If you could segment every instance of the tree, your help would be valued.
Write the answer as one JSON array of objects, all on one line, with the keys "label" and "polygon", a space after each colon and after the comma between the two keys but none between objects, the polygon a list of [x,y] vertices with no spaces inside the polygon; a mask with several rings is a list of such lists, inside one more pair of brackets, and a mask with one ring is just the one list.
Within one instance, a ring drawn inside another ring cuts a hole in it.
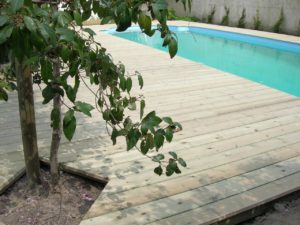
[{"label": "tree", "polygon": [[[168,157],[160,153],[152,157],[148,156],[151,151],[159,151],[165,142],[172,142],[174,130],[182,129],[181,125],[168,117],[161,118],[153,111],[144,116],[144,111],[146,104],[142,96],[135,96],[131,94],[133,77],[138,80],[141,89],[144,84],[142,76],[137,72],[133,75],[127,74],[123,64],[115,64],[110,55],[106,53],[106,49],[94,40],[95,33],[90,29],[82,26],[83,22],[90,18],[92,13],[97,14],[103,24],[113,21],[117,24],[117,31],[124,31],[134,23],[138,24],[144,33],[150,36],[159,31],[163,40],[163,46],[168,46],[171,59],[177,54],[177,44],[176,35],[167,27],[167,4],[165,0],[150,1],[144,0],[125,1],[121,0],[105,0],[43,1],[21,0],[5,0],[0,3],[0,45],[6,50],[1,53],[1,59],[11,59],[10,72],[0,78],[0,99],[8,100],[7,91],[13,88],[16,77],[19,101],[23,146],[27,173],[32,187],[40,181],[34,111],[32,80],[43,88],[42,93],[44,99],[43,104],[47,104],[53,101],[53,109],[51,113],[51,126],[53,130],[51,149],[51,172],[54,177],[58,175],[57,152],[59,146],[61,129],[68,140],[72,140],[76,127],[76,116],[79,112],[91,117],[92,109],[96,109],[101,113],[110,130],[111,141],[116,144],[118,137],[125,137],[127,145],[127,150],[137,149],[140,153],[147,156],[158,165],[153,171],[160,176],[165,172],[168,177],[175,173],[181,173],[179,165],[185,167],[186,163],[172,151]],[[95,106],[77,99],[77,93],[81,86],[86,86],[95,98]],[[130,117],[125,115],[126,110],[136,110],[138,107],[140,111],[140,121],[134,122]],[[152,28],[152,19],[157,19],[159,24],[156,28]],[[57,10],[52,4],[62,3],[62,10]],[[91,86],[97,87],[97,91],[92,91]],[[67,111],[62,115],[61,107]],[[23,113],[26,108],[31,109]],[[184,7],[186,1],[182,0]],[[187,4],[190,8],[190,0]],[[66,95],[67,101],[63,100]]]}]

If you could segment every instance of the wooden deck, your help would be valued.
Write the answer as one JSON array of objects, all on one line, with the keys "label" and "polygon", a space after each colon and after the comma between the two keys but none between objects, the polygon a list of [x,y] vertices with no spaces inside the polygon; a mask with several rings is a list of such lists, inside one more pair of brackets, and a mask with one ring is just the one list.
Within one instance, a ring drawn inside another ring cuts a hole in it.
[{"label": "wooden deck", "polygon": [[[60,158],[66,168],[99,177],[109,177],[109,183],[86,215],[80,225],[128,225],[157,224],[161,225],[212,224],[221,221],[229,222],[232,217],[300,189],[300,99],[264,86],[179,57],[171,60],[166,53],[102,33],[96,37],[108,50],[116,60],[122,61],[130,71],[138,70],[143,74],[145,81],[144,93],[148,110],[155,109],[162,116],[169,115],[183,124],[184,130],[176,135],[173,143],[166,145],[163,152],[175,151],[184,157],[189,166],[181,175],[169,177],[159,177],[153,174],[154,163],[134,151],[126,152],[123,141],[119,139],[119,144],[113,147],[107,135],[101,117],[95,113],[92,119],[82,118],[74,142],[69,143],[64,140],[61,149]],[[8,103],[0,103],[1,118],[0,145],[0,189],[4,187],[23,172],[24,168],[22,160],[21,145],[16,100],[14,93]],[[39,144],[43,156],[47,158],[50,136],[49,119],[49,110],[41,105],[41,98],[37,95]],[[86,101],[92,100],[84,90],[79,96]]]}]

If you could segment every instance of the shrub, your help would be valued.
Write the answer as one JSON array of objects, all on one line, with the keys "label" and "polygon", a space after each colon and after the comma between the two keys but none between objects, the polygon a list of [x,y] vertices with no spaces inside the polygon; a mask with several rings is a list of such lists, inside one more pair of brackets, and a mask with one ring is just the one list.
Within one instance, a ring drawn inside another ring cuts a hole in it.
[{"label": "shrub", "polygon": [[230,9],[226,6],[224,7],[225,11],[225,14],[223,18],[222,17],[221,25],[228,26],[229,24],[229,19]]},{"label": "shrub", "polygon": [[213,23],[214,17],[216,10],[216,6],[214,5],[211,9],[211,10],[208,16],[207,21],[209,23]]},{"label": "shrub", "polygon": [[281,11],[279,19],[277,21],[273,27],[273,32],[278,33],[282,32],[281,31],[281,27],[284,21],[284,15],[283,8],[281,8]]},{"label": "shrub", "polygon": [[238,27],[241,28],[245,28],[246,24],[245,20],[246,18],[246,9],[244,8],[242,12],[242,14],[238,22]]},{"label": "shrub", "polygon": [[254,27],[255,30],[259,30],[262,29],[262,24],[260,19],[259,10],[260,9],[257,9],[256,14],[257,15],[253,17]]},{"label": "shrub", "polygon": [[176,14],[175,16],[175,11],[174,10],[170,10],[169,8],[168,13],[168,19],[171,20],[176,20],[177,18]]},{"label": "shrub", "polygon": [[300,36],[300,21],[299,19],[298,28],[298,33],[297,31],[298,34],[296,35]]},{"label": "shrub", "polygon": [[195,22],[199,22],[199,19],[196,17],[180,17],[176,15],[174,10],[168,10],[168,19],[171,20],[179,20],[186,21]]}]

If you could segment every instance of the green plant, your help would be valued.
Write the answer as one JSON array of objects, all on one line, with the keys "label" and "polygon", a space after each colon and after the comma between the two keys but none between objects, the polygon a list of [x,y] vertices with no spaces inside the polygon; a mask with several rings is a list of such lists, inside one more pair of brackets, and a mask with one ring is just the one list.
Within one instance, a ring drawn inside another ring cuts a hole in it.
[{"label": "green plant", "polygon": [[213,23],[215,12],[216,14],[216,6],[214,5],[211,9],[210,13],[209,14],[207,20],[208,23]]},{"label": "green plant", "polygon": [[221,24],[221,25],[228,26],[229,25],[229,21],[230,9],[226,6],[224,7],[225,13],[225,14],[222,19]]},{"label": "green plant", "polygon": [[168,10],[168,19],[171,20],[177,20],[188,21],[193,22],[197,22],[200,20],[196,17],[182,17],[176,16],[176,15],[174,10]]},{"label": "green plant", "polygon": [[[177,42],[175,34],[167,27],[167,3],[163,0],[151,3],[147,0],[126,1],[120,0],[101,2],[97,0],[84,1],[80,0],[69,1],[11,0],[2,0],[0,4],[0,34],[1,60],[0,64],[10,58],[10,73],[6,75],[0,75],[0,100],[8,100],[7,92],[17,83],[20,116],[26,171],[31,187],[36,186],[40,182],[39,160],[32,81],[42,87],[43,104],[54,102],[52,110],[50,114],[52,131],[52,135],[57,137],[52,139],[51,148],[54,164],[51,163],[51,167],[57,163],[57,152],[60,141],[60,133],[64,133],[65,137],[71,141],[76,130],[76,116],[80,113],[90,116],[92,110],[97,109],[111,130],[109,134],[113,144],[117,143],[117,138],[121,137],[125,138],[128,151],[134,149],[151,159],[157,166],[154,170],[155,174],[162,175],[164,171],[167,176],[180,172],[179,165],[186,167],[185,161],[172,152],[167,156],[159,152],[165,143],[172,141],[174,132],[183,128],[169,117],[159,117],[154,110],[144,116],[146,103],[143,96],[132,96],[133,79],[136,79],[142,90],[144,83],[140,73],[130,74],[126,73],[125,67],[122,63],[115,64],[111,56],[102,45],[94,39],[95,33],[92,29],[83,27],[82,24],[90,18],[92,12],[98,15],[102,25],[112,20],[117,26],[117,31],[121,32],[130,27],[133,23],[137,23],[141,29],[146,35],[151,36],[157,31],[161,33],[164,47],[168,47],[171,59],[177,54]],[[85,86],[95,99],[96,104],[92,105],[77,98],[77,93]],[[128,110],[134,111],[139,108],[139,119],[133,122],[127,114]],[[152,28],[152,19],[157,19],[158,23],[157,27]],[[62,3],[60,11],[57,7],[58,3]],[[146,9],[142,9],[145,4],[150,5]],[[61,107],[65,107],[65,113],[62,113]],[[52,143],[54,146],[55,152],[52,152]],[[54,171],[55,175],[58,171],[58,166]],[[148,155],[152,152],[156,155]]]},{"label": "green plant", "polygon": [[300,36],[300,21],[299,19],[298,26],[298,30],[297,35]]},{"label": "green plant", "polygon": [[242,14],[238,22],[238,27],[241,28],[245,28],[246,24],[245,20],[246,18],[246,9],[244,8],[242,12]]},{"label": "green plant", "polygon": [[281,28],[285,18],[284,17],[284,12],[282,7],[281,10],[279,18],[275,24],[274,25],[272,29],[274,31],[272,32],[279,33],[281,32]]},{"label": "green plant", "polygon": [[253,18],[254,28],[255,30],[259,30],[262,29],[262,23],[260,19],[260,16],[259,9],[257,9],[256,14]]},{"label": "green plant", "polygon": [[168,19],[171,20],[177,20],[178,17],[175,15],[175,11],[170,9],[168,11]]}]

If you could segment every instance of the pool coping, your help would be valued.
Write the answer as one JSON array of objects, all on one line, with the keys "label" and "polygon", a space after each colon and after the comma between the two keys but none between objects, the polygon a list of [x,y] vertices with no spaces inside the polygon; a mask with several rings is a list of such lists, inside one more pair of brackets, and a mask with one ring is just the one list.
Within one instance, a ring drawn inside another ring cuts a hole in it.
[{"label": "pool coping", "polygon": [[[275,33],[264,31],[240,28],[210,24],[201,23],[197,22],[192,22],[175,20],[173,21],[168,21],[168,25],[171,26],[179,26],[196,27],[208,29],[213,29],[213,30],[229,32],[247,35],[258,37],[266,38],[281,41],[288,42],[296,44],[300,44],[300,37],[291,35]],[[96,29],[102,31],[105,30],[114,28],[117,26],[114,24],[108,24],[106,25],[98,25],[88,26],[93,28],[100,27]],[[159,24],[158,23],[158,22],[154,20],[153,25]]]}]

